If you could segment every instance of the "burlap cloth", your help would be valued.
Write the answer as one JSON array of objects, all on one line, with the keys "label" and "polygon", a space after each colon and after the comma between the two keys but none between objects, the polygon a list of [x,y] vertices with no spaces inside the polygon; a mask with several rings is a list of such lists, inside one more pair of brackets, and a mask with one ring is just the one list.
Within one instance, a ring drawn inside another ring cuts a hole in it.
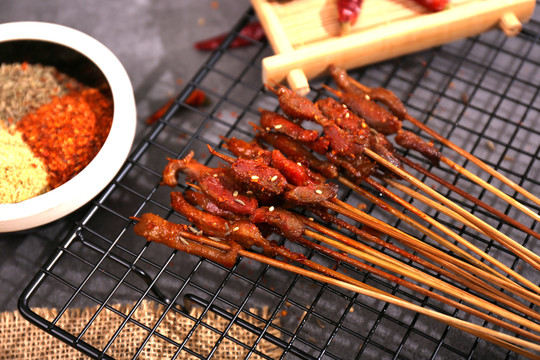
[{"label": "burlap cloth", "polygon": [[[18,312],[5,312],[0,314],[0,359],[16,359],[20,360],[39,359],[87,359],[85,355],[25,320]],[[201,321],[214,329],[200,325],[193,329],[194,321],[170,310],[156,330],[165,337],[181,344],[190,331],[194,331],[185,346],[190,350],[206,357],[213,349],[220,337],[219,331],[225,331],[229,321],[209,311]],[[107,309],[103,309],[93,322],[81,339],[102,351],[125,318]],[[150,333],[139,325],[128,322],[105,354],[118,359],[131,359]],[[245,346],[253,346],[257,336],[235,324],[227,332],[228,336],[245,345],[242,346],[224,337],[213,355],[212,359],[244,359],[249,351]],[[98,307],[79,309],[67,309],[56,325],[77,337],[90,321]],[[154,334],[144,346],[138,359],[167,359],[172,357],[179,348]],[[163,312],[163,307],[153,302],[144,301],[132,315],[133,319],[150,328],[154,326]],[[262,339],[255,349],[272,358],[277,358],[283,353],[281,349]],[[57,310],[38,308],[33,310],[38,314],[48,320],[53,320],[57,314]],[[133,304],[114,306],[119,312],[126,314],[133,308]],[[177,359],[187,359],[196,358],[187,351],[182,349]],[[202,309],[194,306],[190,314],[197,319],[201,317]],[[266,308],[259,311],[249,309],[266,320],[267,316]],[[256,319],[240,316],[246,320],[260,327]],[[257,354],[252,354],[250,359],[261,359]]]}]

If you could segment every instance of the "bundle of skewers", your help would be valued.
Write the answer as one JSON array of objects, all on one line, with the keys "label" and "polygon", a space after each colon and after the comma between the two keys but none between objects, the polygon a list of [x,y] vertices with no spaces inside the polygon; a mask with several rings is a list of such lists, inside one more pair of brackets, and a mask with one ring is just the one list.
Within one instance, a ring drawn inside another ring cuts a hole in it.
[{"label": "bundle of skewers", "polygon": [[[538,205],[540,200],[409,115],[403,103],[388,89],[367,87],[349,76],[343,69],[332,65],[329,70],[339,89],[327,88],[331,96],[313,102],[283,86],[267,87],[277,96],[281,112],[260,109],[260,123],[252,124],[255,136],[250,142],[235,138],[222,138],[228,154],[208,148],[223,163],[214,169],[197,161],[192,151],[182,159],[170,159],[163,172],[162,184],[174,188],[184,179],[187,191],[171,191],[171,208],[186,218],[191,225],[173,223],[149,212],[136,218],[135,232],[149,240],[232,267],[241,256],[406,308],[431,317],[522,355],[535,359],[540,349],[540,314],[533,309],[540,304],[540,286],[515,271],[390,190],[394,188],[498,243],[536,270],[540,270],[540,257],[536,254],[423,183],[405,169],[411,169],[433,179],[515,227],[538,239],[540,234],[437,176],[418,163],[400,154],[391,140],[401,148],[418,152],[434,166],[446,165],[498,196],[537,221],[540,217],[530,209],[447,158],[435,146],[434,141],[456,152]],[[462,311],[504,330],[500,332],[417,305],[315,262],[271,239],[272,233],[316,251]],[[434,246],[380,220],[338,198],[339,183],[414,228],[438,244]],[[430,142],[401,127],[406,120],[433,138]]]}]

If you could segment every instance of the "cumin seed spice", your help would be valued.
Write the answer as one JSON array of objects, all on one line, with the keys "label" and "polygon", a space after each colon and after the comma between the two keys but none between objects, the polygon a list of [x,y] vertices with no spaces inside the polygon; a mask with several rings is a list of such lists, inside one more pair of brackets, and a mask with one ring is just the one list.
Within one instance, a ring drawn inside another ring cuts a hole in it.
[{"label": "cumin seed spice", "polygon": [[0,64],[0,121],[3,121],[6,125],[15,124],[25,115],[36,110],[43,105],[49,103],[54,96],[62,96],[68,93],[71,89],[75,89],[80,86],[77,81],[59,72],[53,66],[45,66],[38,64],[30,64],[23,62],[24,63],[4,64]]}]

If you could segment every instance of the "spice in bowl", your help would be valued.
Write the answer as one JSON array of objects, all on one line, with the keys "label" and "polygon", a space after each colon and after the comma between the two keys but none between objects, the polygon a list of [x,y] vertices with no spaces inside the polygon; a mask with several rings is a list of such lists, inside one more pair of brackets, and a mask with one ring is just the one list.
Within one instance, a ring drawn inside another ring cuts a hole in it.
[{"label": "spice in bowl", "polygon": [[22,134],[11,131],[0,121],[0,151],[2,155],[0,157],[0,186],[2,190],[0,192],[0,203],[16,203],[41,194],[49,190],[48,177],[47,170],[43,161],[39,158],[35,156],[30,147],[26,144],[22,138]]},{"label": "spice in bowl", "polygon": [[0,68],[0,144],[1,148],[0,167],[0,203],[16,203],[41,194],[62,185],[77,174],[96,156],[108,135],[112,123],[113,111],[113,101],[95,88],[89,87],[57,71],[54,67],[23,63],[2,64]]}]

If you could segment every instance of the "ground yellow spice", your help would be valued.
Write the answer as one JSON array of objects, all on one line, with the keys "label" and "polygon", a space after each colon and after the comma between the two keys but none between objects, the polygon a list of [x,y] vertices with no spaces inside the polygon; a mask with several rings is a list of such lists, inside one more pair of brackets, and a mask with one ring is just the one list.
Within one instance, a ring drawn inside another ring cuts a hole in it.
[{"label": "ground yellow spice", "polygon": [[42,160],[36,157],[28,145],[23,140],[20,132],[10,130],[0,122],[0,204],[15,203],[23,201],[46,192],[49,190],[47,170]]}]

